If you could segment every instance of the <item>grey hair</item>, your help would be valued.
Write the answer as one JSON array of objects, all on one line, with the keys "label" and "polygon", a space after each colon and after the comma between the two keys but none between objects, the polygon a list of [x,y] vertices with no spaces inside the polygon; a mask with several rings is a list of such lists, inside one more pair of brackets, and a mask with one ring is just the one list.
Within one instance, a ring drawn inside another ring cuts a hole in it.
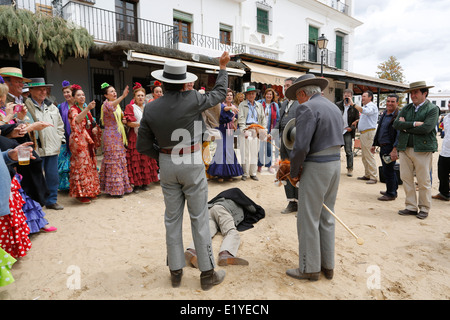
[{"label": "grey hair", "polygon": [[320,93],[322,92],[320,87],[315,85],[308,85],[310,86],[305,86],[298,89],[297,88],[296,94],[301,91],[304,91],[307,96],[310,97],[314,95],[315,94]]}]

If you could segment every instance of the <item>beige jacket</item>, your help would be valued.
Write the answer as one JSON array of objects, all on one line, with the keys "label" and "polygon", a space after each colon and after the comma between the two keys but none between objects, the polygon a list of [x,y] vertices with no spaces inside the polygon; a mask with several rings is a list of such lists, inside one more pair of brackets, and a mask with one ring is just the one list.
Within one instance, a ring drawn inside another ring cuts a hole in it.
[{"label": "beige jacket", "polygon": [[[240,103],[239,107],[238,120],[239,129],[242,130],[246,129],[248,127],[246,121],[247,123],[247,119],[249,111],[247,100],[245,100]],[[267,120],[265,116],[264,111],[262,104],[256,101],[255,102],[256,108],[258,115],[258,124],[264,127],[265,128],[267,128]]]},{"label": "beige jacket", "polygon": [[38,146],[35,147],[36,151],[40,157],[59,155],[61,144],[66,142],[64,132],[64,124],[60,115],[58,108],[47,99],[44,102],[44,106],[43,110],[29,97],[25,102],[25,103],[33,122],[42,121],[51,123],[54,127],[48,127],[39,131],[35,131],[36,137],[38,141]]}]

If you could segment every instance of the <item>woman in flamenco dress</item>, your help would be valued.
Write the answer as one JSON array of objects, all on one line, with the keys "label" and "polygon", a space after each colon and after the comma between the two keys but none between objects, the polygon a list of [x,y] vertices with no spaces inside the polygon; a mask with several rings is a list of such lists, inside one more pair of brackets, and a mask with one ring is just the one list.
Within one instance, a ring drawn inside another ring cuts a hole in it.
[{"label": "woman in flamenco dress", "polygon": [[124,112],[126,121],[129,128],[127,136],[127,140],[128,142],[126,152],[127,166],[130,182],[133,186],[136,193],[141,189],[145,191],[149,189],[149,185],[150,183],[159,181],[158,176],[158,168],[156,160],[139,153],[136,148],[137,134],[142,117],[145,105],[145,90],[140,83],[136,83],[133,89],[134,99],[133,98],[134,103],[127,105]]}]

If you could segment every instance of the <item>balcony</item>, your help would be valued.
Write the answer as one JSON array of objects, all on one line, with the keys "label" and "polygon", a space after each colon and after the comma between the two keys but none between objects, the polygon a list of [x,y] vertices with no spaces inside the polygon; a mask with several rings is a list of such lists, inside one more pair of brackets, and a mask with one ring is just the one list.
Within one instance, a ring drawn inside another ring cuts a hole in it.
[{"label": "balcony", "polygon": [[[310,44],[298,44],[297,47],[297,63],[316,63],[321,64],[321,50],[317,48],[317,46]],[[343,62],[337,64],[336,57],[337,57],[336,52],[325,49],[324,52],[324,58],[323,62],[324,66],[329,66],[327,67],[334,68],[343,69]]]},{"label": "balcony", "polygon": [[347,15],[350,15],[350,8],[349,6],[345,4],[345,1],[335,0],[318,0],[318,1],[323,3],[340,12]]},{"label": "balcony", "polygon": [[[221,42],[220,39],[198,34],[192,33],[180,35],[180,32],[173,26],[118,13],[70,1],[62,8],[62,16],[68,21],[73,22],[74,26],[80,26],[86,28],[94,38],[96,42],[110,43],[122,40],[132,41],[154,46],[177,49],[194,53],[200,53],[205,54],[205,50],[214,56],[219,52],[221,53],[226,49],[232,54],[244,53],[246,48],[242,45],[231,42],[227,44]],[[202,47],[204,50],[197,49]]]}]

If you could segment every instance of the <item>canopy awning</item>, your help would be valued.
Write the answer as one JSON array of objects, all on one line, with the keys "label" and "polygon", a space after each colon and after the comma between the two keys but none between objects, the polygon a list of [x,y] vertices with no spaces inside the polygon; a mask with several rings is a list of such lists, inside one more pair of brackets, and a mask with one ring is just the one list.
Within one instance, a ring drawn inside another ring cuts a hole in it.
[{"label": "canopy awning", "polygon": [[[167,61],[180,61],[186,63],[188,67],[198,68],[202,69],[206,69],[205,73],[218,73],[220,68],[219,65],[209,64],[191,61],[183,60],[172,58],[154,55],[133,51],[135,50],[128,50],[126,53],[127,57],[127,61],[134,61],[139,62],[150,63],[159,65],[163,65]],[[242,77],[246,73],[245,70],[240,69],[236,68],[231,68],[227,67],[228,74],[234,76],[238,76]]]},{"label": "canopy awning", "polygon": [[244,61],[241,62],[248,66],[250,70],[251,82],[263,83],[266,84],[283,86],[285,78],[293,77],[297,78],[305,74],[304,72],[295,71],[255,63]]}]

